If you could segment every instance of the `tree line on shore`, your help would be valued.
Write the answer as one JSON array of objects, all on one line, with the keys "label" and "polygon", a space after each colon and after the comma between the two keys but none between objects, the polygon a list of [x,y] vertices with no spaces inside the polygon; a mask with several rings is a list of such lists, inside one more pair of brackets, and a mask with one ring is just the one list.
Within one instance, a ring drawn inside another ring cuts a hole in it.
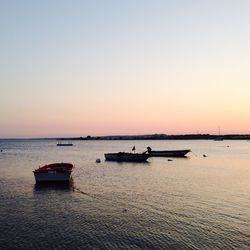
[{"label": "tree line on shore", "polygon": [[221,135],[201,134],[189,134],[177,135],[157,134],[151,134],[147,135],[121,135],[101,136],[90,136],[90,135],[83,137],[62,138],[58,138],[56,139],[65,140],[215,140],[219,138],[222,140],[250,140],[250,135],[248,134],[231,134]]}]

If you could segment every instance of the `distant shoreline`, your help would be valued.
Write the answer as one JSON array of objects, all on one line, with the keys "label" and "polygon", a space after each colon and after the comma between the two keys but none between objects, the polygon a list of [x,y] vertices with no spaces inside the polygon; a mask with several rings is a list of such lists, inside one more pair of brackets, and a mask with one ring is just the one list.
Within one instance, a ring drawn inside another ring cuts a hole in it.
[{"label": "distant shoreline", "polygon": [[146,135],[122,135],[100,136],[90,136],[81,137],[83,136],[77,137],[55,137],[41,138],[43,137],[37,138],[0,138],[0,140],[62,140],[75,141],[96,140],[250,140],[250,134],[231,134],[221,135],[199,134],[190,134],[178,135],[156,134],[150,134]]}]

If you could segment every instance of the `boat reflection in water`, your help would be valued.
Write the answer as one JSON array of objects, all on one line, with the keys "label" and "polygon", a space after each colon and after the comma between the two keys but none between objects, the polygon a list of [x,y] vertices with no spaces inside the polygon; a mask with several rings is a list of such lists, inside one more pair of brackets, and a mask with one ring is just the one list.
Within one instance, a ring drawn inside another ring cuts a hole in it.
[{"label": "boat reflection in water", "polygon": [[44,191],[55,190],[70,191],[74,191],[74,181],[72,177],[69,182],[38,182],[35,184],[34,185],[34,191]]}]

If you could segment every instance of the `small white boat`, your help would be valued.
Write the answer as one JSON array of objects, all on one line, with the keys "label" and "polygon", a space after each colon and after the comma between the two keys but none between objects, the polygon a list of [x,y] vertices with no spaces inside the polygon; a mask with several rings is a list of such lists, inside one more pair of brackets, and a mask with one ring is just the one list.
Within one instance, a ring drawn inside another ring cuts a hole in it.
[{"label": "small white boat", "polygon": [[39,168],[33,171],[35,178],[36,182],[66,182],[70,181],[71,173],[72,173],[73,165],[70,163],[52,163],[54,164],[49,164]]}]

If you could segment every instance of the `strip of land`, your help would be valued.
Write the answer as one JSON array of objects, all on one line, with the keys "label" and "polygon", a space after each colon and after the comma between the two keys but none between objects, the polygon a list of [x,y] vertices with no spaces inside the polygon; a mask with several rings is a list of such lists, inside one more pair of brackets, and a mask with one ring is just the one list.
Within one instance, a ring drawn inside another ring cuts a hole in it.
[{"label": "strip of land", "polygon": [[99,136],[90,136],[82,137],[62,138],[58,138],[56,139],[67,140],[250,140],[250,135],[248,134],[232,134],[220,135],[200,134],[191,134],[177,135],[157,134],[151,134],[147,135],[119,135]]},{"label": "strip of land", "polygon": [[219,140],[245,140],[250,141],[250,134],[227,134],[223,135],[199,134],[188,134],[178,135],[156,134],[148,134],[146,135],[117,135],[99,136],[95,136],[87,135],[89,136],[69,137],[54,137],[44,138],[46,137],[41,138],[35,137],[37,138],[0,138],[0,140],[54,140],[66,140],[70,141],[85,140]]}]

